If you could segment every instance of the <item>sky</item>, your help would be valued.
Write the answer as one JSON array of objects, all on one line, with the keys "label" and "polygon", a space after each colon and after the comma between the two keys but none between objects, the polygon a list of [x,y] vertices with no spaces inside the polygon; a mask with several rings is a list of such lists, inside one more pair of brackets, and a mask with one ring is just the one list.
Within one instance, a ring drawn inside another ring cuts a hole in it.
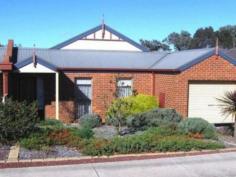
[{"label": "sky", "polygon": [[193,34],[197,28],[211,26],[215,29],[225,25],[236,25],[236,15],[235,10],[236,4],[236,0],[0,0],[0,44],[6,44],[8,39],[14,39],[15,44],[20,44],[24,47],[33,47],[34,43],[37,47],[46,48],[51,47],[70,38],[96,26],[101,24],[103,13],[106,24],[138,42],[141,38],[150,40],[153,39],[162,40],[172,32],[179,32],[182,30],[186,30]]}]

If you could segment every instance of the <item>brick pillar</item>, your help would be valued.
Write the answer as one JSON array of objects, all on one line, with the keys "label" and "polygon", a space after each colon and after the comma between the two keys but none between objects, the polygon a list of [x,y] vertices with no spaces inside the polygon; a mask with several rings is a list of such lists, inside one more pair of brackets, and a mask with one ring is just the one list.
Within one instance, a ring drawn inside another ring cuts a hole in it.
[{"label": "brick pillar", "polygon": [[8,95],[9,91],[8,87],[9,85],[8,81],[9,83],[8,75],[9,77],[9,73],[5,71],[3,73],[3,83],[2,81],[3,87],[3,97],[9,96]]}]

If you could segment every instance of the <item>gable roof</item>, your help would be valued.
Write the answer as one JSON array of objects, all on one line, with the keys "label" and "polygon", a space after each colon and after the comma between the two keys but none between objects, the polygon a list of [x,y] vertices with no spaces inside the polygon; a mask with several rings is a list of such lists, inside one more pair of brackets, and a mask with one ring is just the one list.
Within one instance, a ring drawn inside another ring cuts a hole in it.
[{"label": "gable roof", "polygon": [[[34,49],[39,63],[49,68],[54,70],[58,69],[63,70],[108,70],[112,71],[119,70],[134,70],[157,71],[172,71],[179,72],[183,71],[204,60],[215,54],[215,50],[213,48],[209,48],[189,50],[175,52],[171,53],[167,52],[139,52],[117,51],[108,51],[86,50],[68,50],[46,49],[20,48],[18,48],[16,57],[17,55],[15,66],[18,69],[32,62],[32,56]],[[233,58],[225,54],[224,51],[220,50],[219,55],[228,61],[235,65],[236,65],[236,59]]]},{"label": "gable roof", "polygon": [[214,55],[215,51],[213,48],[202,48],[204,49],[200,49],[186,50],[173,52],[168,55],[162,60],[161,60],[151,67],[153,69],[173,69],[177,70],[182,71],[189,68],[190,67],[213,55]]},{"label": "gable roof", "polygon": [[[87,36],[96,32],[100,30],[102,30],[102,25],[100,25],[87,31],[83,33],[73,37],[67,40],[52,47],[51,49],[60,49],[70,44],[82,39]],[[105,25],[105,29],[110,32],[112,33],[118,37],[129,43],[144,52],[150,51],[149,50],[133,40],[124,35],[108,26],[109,25]]]}]

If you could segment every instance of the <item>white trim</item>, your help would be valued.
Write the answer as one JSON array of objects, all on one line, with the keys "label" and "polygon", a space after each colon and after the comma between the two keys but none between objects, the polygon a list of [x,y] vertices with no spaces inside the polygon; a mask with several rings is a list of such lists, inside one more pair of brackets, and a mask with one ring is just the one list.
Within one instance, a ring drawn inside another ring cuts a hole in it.
[{"label": "white trim", "polygon": [[117,86],[120,87],[124,86],[128,86],[132,87],[132,79],[119,79],[117,82]]},{"label": "white trim", "polygon": [[92,85],[92,80],[90,79],[80,79],[80,78],[76,80],[76,84],[79,85]]},{"label": "white trim", "polygon": [[59,72],[56,72],[55,75],[55,107],[56,115],[56,119],[59,120]]},{"label": "white trim", "polygon": [[31,63],[19,69],[19,72],[22,73],[55,73],[55,71],[38,63],[37,64],[35,67],[33,63]]}]

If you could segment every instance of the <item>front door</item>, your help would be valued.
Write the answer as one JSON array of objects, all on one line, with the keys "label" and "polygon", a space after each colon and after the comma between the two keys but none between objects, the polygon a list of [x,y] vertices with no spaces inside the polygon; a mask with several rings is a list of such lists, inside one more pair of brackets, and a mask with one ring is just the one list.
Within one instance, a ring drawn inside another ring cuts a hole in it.
[{"label": "front door", "polygon": [[36,81],[35,77],[27,76],[23,76],[25,77],[20,77],[18,81],[18,90],[17,97],[18,101],[23,101],[32,102],[36,100]]}]

